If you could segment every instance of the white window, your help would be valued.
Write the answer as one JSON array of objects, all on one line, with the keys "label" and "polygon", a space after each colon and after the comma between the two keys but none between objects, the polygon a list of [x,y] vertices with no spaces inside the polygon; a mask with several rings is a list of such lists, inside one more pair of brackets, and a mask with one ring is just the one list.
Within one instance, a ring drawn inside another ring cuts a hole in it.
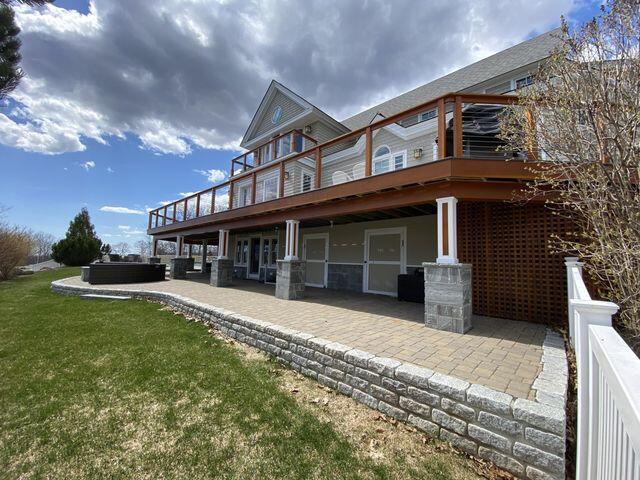
[{"label": "white window", "polygon": [[390,149],[385,145],[377,148],[373,156],[373,174],[377,174],[387,172],[391,170],[390,156]]},{"label": "white window", "polygon": [[524,88],[524,87],[532,85],[534,82],[533,77],[530,75],[525,77],[515,80],[515,88],[518,89]]},{"label": "white window", "polygon": [[401,169],[406,167],[406,151],[401,151],[403,152],[397,152],[393,154],[393,166],[394,170],[396,170]]},{"label": "white window", "polygon": [[275,267],[277,259],[278,253],[278,238],[263,238],[263,245],[262,266]]},{"label": "white window", "polygon": [[238,197],[238,206],[241,207],[245,206],[250,205],[251,201],[251,186],[249,185],[244,185],[246,186],[242,186],[239,188]]},{"label": "white window", "polygon": [[272,160],[272,143],[268,143],[268,144],[262,147],[261,156],[261,163],[266,163]]},{"label": "white window", "polygon": [[277,158],[288,155],[291,151],[291,138],[290,134],[280,138],[277,142]]},{"label": "white window", "polygon": [[249,243],[248,239],[238,239],[236,242],[235,261],[235,265],[246,265],[247,263]]},{"label": "white window", "polygon": [[259,201],[267,201],[272,200],[277,198],[278,194],[278,177],[274,176],[266,179],[262,180],[262,197]]},{"label": "white window", "polygon": [[406,168],[406,150],[391,154],[390,148],[385,145],[376,149],[373,158],[373,174],[379,174],[399,169]]},{"label": "white window", "polygon": [[311,191],[314,187],[314,183],[315,177],[313,173],[307,170],[302,170],[301,185],[301,192],[306,192]]},{"label": "white window", "polygon": [[435,118],[437,115],[437,111],[436,109],[432,109],[427,111],[420,114],[419,119],[420,122],[429,120]]}]

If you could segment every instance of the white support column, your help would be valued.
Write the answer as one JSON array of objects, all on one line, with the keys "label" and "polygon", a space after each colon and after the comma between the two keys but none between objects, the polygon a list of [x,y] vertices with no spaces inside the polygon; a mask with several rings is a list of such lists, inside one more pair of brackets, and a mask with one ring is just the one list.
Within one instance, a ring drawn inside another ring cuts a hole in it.
[{"label": "white support column", "polygon": [[228,259],[229,243],[229,230],[219,229],[218,250],[218,259]]},{"label": "white support column", "polygon": [[436,262],[440,264],[458,264],[457,251],[457,199],[454,197],[444,197],[436,199],[437,205],[437,224],[438,246],[438,256]]},{"label": "white support column", "polygon": [[207,254],[208,242],[205,238],[202,243],[201,262],[201,271],[202,273],[206,273]]},{"label": "white support column", "polygon": [[573,319],[574,317],[570,300],[576,298],[575,290],[572,272],[572,267],[577,267],[580,272],[580,276],[582,276],[582,269],[583,263],[578,261],[578,257],[565,257],[565,263],[567,275],[567,293],[568,303],[569,337],[572,345],[575,347],[575,342],[574,323]]},{"label": "white support column", "polygon": [[299,226],[299,220],[286,220],[285,247],[285,260],[298,260]]},{"label": "white support column", "polygon": [[176,241],[176,247],[175,258],[181,257],[183,249],[184,241],[184,240],[183,236],[177,236]]}]

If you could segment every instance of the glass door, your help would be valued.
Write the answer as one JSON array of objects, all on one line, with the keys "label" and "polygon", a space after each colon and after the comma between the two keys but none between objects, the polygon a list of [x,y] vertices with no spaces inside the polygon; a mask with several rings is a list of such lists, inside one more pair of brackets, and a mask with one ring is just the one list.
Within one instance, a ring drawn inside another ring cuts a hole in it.
[{"label": "glass door", "polygon": [[250,254],[248,270],[248,278],[259,279],[260,257],[260,237],[252,237],[250,240]]},{"label": "glass door", "polygon": [[363,288],[364,292],[397,296],[397,275],[406,273],[405,237],[406,233],[405,228],[400,228],[393,228],[370,230],[365,230],[365,250]]},{"label": "glass door", "polygon": [[305,285],[323,288],[327,287],[328,265],[329,234],[311,234],[303,236],[303,258],[306,262],[305,274],[306,276]]}]

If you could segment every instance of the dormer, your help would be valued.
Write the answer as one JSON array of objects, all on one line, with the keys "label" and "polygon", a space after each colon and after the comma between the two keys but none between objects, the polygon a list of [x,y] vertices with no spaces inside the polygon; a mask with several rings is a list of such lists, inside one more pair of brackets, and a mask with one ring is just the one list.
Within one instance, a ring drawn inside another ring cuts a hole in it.
[{"label": "dormer", "polygon": [[273,80],[269,86],[242,140],[240,146],[248,150],[252,150],[268,142],[276,136],[297,129],[320,143],[342,134],[347,133],[349,129],[307,101],[278,82]]}]

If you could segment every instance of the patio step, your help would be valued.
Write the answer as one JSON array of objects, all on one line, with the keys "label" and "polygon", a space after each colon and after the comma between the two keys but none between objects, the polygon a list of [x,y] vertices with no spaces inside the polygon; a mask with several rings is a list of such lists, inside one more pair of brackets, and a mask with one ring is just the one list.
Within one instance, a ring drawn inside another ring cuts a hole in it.
[{"label": "patio step", "polygon": [[82,294],[81,298],[89,300],[129,300],[133,297],[129,296],[115,295],[91,294]]}]

